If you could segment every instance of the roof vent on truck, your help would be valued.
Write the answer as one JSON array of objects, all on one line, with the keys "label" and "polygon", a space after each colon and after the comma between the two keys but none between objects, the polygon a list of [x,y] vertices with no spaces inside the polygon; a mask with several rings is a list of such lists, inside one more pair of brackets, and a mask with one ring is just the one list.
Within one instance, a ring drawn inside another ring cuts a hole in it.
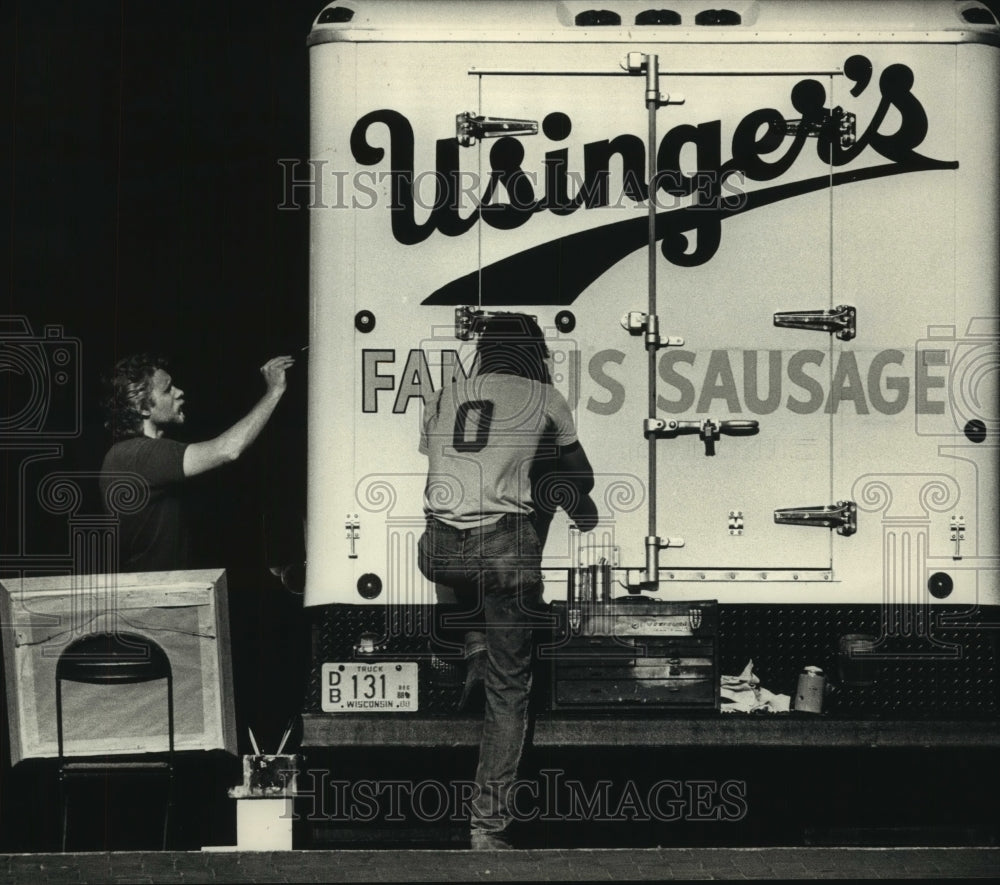
[{"label": "roof vent on truck", "polygon": [[996,26],[998,23],[996,18],[990,9],[980,6],[975,6],[963,10],[961,14],[964,20],[970,24],[991,25]]},{"label": "roof vent on truck", "polygon": [[354,10],[344,7],[328,7],[321,12],[317,20],[317,24],[345,23],[351,21],[354,16]]},{"label": "roof vent on truck", "polygon": [[635,25],[652,25],[656,26],[671,25],[680,25],[682,21],[681,15],[674,10],[666,9],[651,9],[640,12],[635,16]]},{"label": "roof vent on truck", "polygon": [[587,10],[576,15],[575,20],[575,25],[581,27],[604,26],[621,26],[621,18],[619,14],[608,10]]},{"label": "roof vent on truck", "polygon": [[701,12],[696,15],[695,20],[696,25],[709,26],[715,26],[738,25],[742,24],[742,18],[739,13],[728,9],[708,9]]}]

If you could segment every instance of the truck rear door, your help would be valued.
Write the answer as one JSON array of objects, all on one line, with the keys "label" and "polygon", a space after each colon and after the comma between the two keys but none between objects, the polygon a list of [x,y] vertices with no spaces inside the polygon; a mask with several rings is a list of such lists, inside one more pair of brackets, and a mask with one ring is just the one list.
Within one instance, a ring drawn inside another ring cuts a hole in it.
[{"label": "truck rear door", "polygon": [[[774,121],[801,118],[791,99],[805,79],[832,93],[836,71],[694,68],[660,59],[660,87],[665,102],[656,113],[657,213],[655,235],[649,236],[645,194],[649,137],[644,76],[631,76],[619,66],[628,49],[581,46],[577,69],[479,71],[481,113],[539,122],[539,135],[479,142],[481,179],[494,182],[494,220],[481,225],[479,304],[487,309],[523,309],[537,314],[553,343],[557,384],[576,408],[579,432],[598,476],[595,498],[605,519],[592,537],[580,541],[558,521],[546,549],[548,566],[576,565],[596,551],[621,566],[641,567],[647,535],[684,539],[684,545],[660,552],[661,578],[760,581],[764,572],[830,569],[831,532],[790,529],[774,520],[774,510],[831,502],[831,416],[826,409],[832,362],[832,335],[776,326],[775,314],[832,307],[830,164],[819,157],[815,139],[769,131]],[[652,379],[642,334],[630,334],[622,322],[624,314],[647,314],[649,251],[656,263],[656,307],[661,337],[684,340],[658,349]],[[653,467],[643,426],[649,417],[668,421],[668,432],[657,434]],[[758,422],[729,434],[725,422]]]}]

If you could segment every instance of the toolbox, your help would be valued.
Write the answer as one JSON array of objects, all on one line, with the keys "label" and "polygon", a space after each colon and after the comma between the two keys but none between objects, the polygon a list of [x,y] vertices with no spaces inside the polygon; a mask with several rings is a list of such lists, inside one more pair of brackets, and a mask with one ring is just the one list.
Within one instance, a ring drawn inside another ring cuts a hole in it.
[{"label": "toolbox", "polygon": [[552,687],[552,709],[598,710],[603,709],[719,709],[718,644],[718,606],[715,600],[690,602],[667,602],[641,597],[624,598],[569,607],[562,603],[553,604],[558,617],[554,641],[544,654],[551,659]]}]

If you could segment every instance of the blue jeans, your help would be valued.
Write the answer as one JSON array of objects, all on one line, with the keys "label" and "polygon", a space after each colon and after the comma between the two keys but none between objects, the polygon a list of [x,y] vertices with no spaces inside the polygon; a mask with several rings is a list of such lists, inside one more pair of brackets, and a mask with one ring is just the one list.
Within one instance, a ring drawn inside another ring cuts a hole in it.
[{"label": "blue jeans", "polygon": [[541,602],[541,551],[537,535],[529,518],[511,514],[482,529],[456,529],[431,517],[417,547],[420,570],[428,579],[451,588],[462,606],[473,615],[466,629],[481,623],[485,634],[487,657],[485,682],[486,704],[476,777],[477,793],[472,802],[472,831],[476,832],[501,833],[512,820],[507,795],[517,776],[528,720],[528,703],[531,684],[532,630],[540,624],[538,612]]}]

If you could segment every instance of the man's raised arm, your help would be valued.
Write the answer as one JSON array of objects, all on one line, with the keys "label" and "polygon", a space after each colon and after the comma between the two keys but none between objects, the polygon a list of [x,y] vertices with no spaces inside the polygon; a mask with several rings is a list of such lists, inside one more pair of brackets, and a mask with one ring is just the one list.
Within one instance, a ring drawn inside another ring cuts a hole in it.
[{"label": "man's raised arm", "polygon": [[244,417],[214,439],[188,445],[185,450],[183,460],[183,470],[186,477],[195,476],[238,459],[260,434],[272,415],[286,388],[286,371],[295,362],[291,356],[279,356],[268,361],[260,370],[267,386],[265,394]]}]

